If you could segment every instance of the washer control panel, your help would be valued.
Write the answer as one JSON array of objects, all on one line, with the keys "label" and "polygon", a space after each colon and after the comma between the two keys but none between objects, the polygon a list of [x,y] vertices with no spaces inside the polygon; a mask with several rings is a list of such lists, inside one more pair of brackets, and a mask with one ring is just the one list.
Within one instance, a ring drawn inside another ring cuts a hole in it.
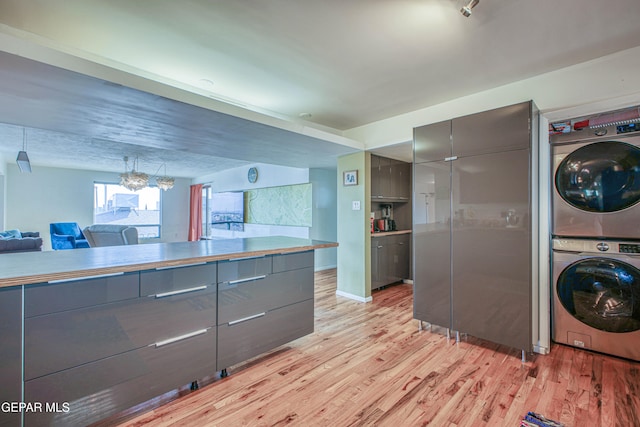
[{"label": "washer control panel", "polygon": [[619,247],[619,252],[622,253],[631,253],[636,254],[640,253],[640,244],[620,244]]}]

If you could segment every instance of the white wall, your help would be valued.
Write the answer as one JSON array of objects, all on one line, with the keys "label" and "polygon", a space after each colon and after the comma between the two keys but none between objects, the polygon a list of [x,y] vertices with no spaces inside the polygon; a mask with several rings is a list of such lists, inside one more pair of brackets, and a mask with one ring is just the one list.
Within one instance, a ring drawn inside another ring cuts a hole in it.
[{"label": "white wall", "polygon": [[[93,215],[94,181],[118,183],[119,178],[117,173],[113,173],[45,167],[32,165],[33,173],[21,173],[16,165],[7,164],[6,187],[6,229],[19,229],[23,231],[39,231],[43,239],[43,250],[50,250],[49,224],[53,222],[77,222],[82,228],[93,223]],[[176,186],[163,194],[162,227],[162,241],[186,241],[188,230],[189,200],[189,191],[190,179],[176,179]]]},{"label": "white wall", "polygon": [[[337,173],[335,169],[309,169],[309,179],[312,184],[312,226],[309,233],[311,239],[337,242]],[[315,270],[322,270],[337,267],[337,247],[315,250]]]},{"label": "white wall", "polygon": [[5,157],[0,153],[0,230],[5,230],[6,206],[6,171],[7,167],[6,163],[7,161]]}]

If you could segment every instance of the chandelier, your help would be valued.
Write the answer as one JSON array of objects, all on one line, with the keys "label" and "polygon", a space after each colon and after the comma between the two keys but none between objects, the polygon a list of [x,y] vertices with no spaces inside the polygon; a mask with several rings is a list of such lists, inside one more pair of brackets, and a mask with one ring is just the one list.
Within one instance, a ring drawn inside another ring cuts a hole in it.
[{"label": "chandelier", "polygon": [[[120,175],[120,185],[131,191],[137,191],[146,187],[149,185],[149,175],[145,173],[137,171],[136,169],[138,162],[138,158],[134,159],[132,168],[129,172],[128,165],[128,157],[124,156],[125,168],[125,172]],[[165,191],[174,187],[175,182],[175,178],[166,175],[166,164],[162,163],[153,177],[155,177],[157,187]],[[158,176],[158,173],[163,166],[164,168],[164,176]]]},{"label": "chandelier", "polygon": [[137,191],[148,186],[149,178],[150,177],[146,174],[135,170],[138,161],[137,156],[133,164],[132,171],[128,171],[128,157],[124,156],[125,168],[125,172],[120,175],[120,185],[131,191]]},{"label": "chandelier", "polygon": [[[155,176],[156,178],[156,183],[159,188],[165,191],[170,189],[173,188],[175,181],[176,180],[172,177],[166,176],[166,165],[164,162],[158,169]],[[164,165],[164,176],[156,176],[159,171],[161,167],[163,167]]]}]

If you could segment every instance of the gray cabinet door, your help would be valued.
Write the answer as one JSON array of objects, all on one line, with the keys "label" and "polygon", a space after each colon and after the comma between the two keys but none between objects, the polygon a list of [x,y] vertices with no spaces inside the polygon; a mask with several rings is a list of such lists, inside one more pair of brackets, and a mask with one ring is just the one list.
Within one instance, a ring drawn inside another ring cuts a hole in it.
[{"label": "gray cabinet door", "polygon": [[214,286],[217,282],[217,263],[213,262],[200,265],[166,268],[144,271],[140,273],[140,295],[145,296],[162,294],[180,292],[205,286]]},{"label": "gray cabinet door", "polygon": [[451,328],[451,198],[450,163],[441,161],[414,165],[414,222],[413,234],[414,274],[414,318],[444,327]]},{"label": "gray cabinet door", "polygon": [[391,176],[392,172],[391,165],[391,159],[373,155],[371,157],[371,199],[387,198],[392,197],[392,193]]},{"label": "gray cabinet door", "polygon": [[224,369],[270,350],[276,347],[313,332],[314,326],[314,303],[312,299],[267,312],[261,316],[236,323],[218,326],[218,347],[217,364],[218,370]]},{"label": "gray cabinet door", "polygon": [[[531,344],[531,238],[529,192],[529,149],[460,158],[452,163],[452,174],[454,193],[453,211],[466,208],[464,221],[455,222],[453,229],[452,256],[453,329],[484,339],[522,349],[529,349]],[[509,224],[499,215],[513,209],[518,219],[517,223]],[[487,211],[494,212],[490,218],[483,217]],[[469,206],[473,206],[475,211],[469,212]],[[459,197],[454,196],[457,189]]]},{"label": "gray cabinet door", "polygon": [[410,278],[410,274],[409,270],[410,264],[410,248],[411,240],[409,234],[395,236],[395,241],[393,255],[392,259],[394,272],[393,275],[396,281]]},{"label": "gray cabinet door", "polygon": [[[22,366],[22,291],[21,286],[1,289],[0,291],[0,402],[21,402],[22,376],[21,372]],[[0,415],[0,426],[4,427],[15,426],[20,426],[21,418],[20,413],[14,413],[2,411]]]},{"label": "gray cabinet door", "polygon": [[[32,412],[25,415],[25,426],[85,426],[100,420],[199,379],[215,374],[216,370],[216,332],[214,327],[204,333],[168,344],[160,346],[148,346],[31,380],[25,383],[25,401],[60,403],[59,412]],[[69,404],[66,412],[62,406],[65,401]]]},{"label": "gray cabinet door", "polygon": [[530,119],[533,106],[531,102],[522,103],[457,118],[452,120],[452,154],[459,157],[463,157],[481,154],[498,152],[516,149],[525,149],[530,147]]},{"label": "gray cabinet door", "polygon": [[397,161],[392,164],[391,173],[391,180],[392,188],[391,190],[392,196],[400,201],[404,200],[409,201],[411,194],[411,164],[399,161]]},{"label": "gray cabinet door", "polygon": [[451,156],[451,120],[432,124],[419,127],[414,129],[414,164],[442,160]]},{"label": "gray cabinet door", "polygon": [[379,236],[372,239],[371,254],[372,258],[371,265],[372,270],[371,289],[374,290],[386,285],[389,284],[389,250],[388,237],[383,236]]}]

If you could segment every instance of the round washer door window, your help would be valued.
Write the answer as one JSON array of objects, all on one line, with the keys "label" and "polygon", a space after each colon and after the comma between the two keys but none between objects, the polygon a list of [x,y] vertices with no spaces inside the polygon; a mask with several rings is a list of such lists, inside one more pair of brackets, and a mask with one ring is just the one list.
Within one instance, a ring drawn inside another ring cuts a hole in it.
[{"label": "round washer door window", "polygon": [[557,286],[558,297],[564,308],[578,320],[592,327],[603,331],[621,333],[635,331],[640,329],[640,270],[622,261],[604,258],[589,258],[574,263],[567,267],[559,276]]},{"label": "round washer door window", "polygon": [[555,177],[555,185],[560,196],[569,204],[583,211],[602,213],[619,211],[632,206],[640,201],[640,149],[630,144],[613,141],[606,141],[587,145],[580,148],[567,155],[558,166]]}]

